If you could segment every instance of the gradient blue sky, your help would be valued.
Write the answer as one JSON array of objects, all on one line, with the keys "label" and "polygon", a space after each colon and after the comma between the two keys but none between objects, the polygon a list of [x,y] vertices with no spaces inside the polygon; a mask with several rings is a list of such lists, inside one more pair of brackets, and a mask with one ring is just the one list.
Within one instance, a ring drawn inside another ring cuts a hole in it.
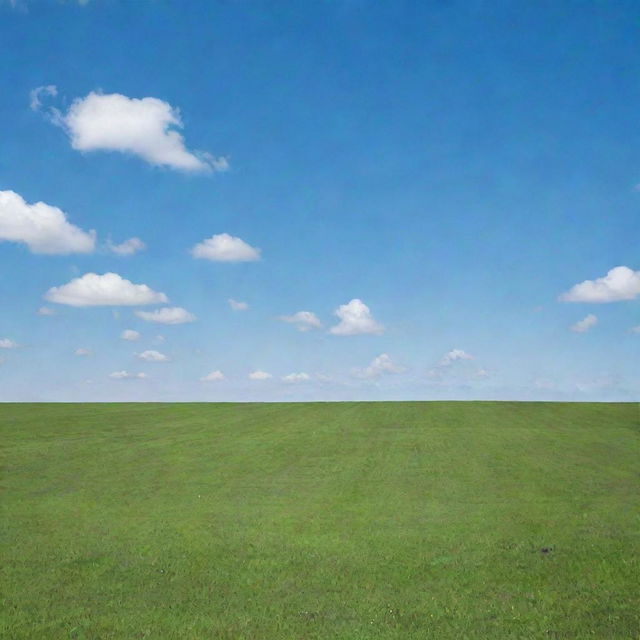
[{"label": "gradient blue sky", "polygon": [[[331,1],[297,2],[147,2],[6,0],[0,4],[1,82],[0,190],[62,209],[71,224],[98,233],[95,252],[60,255],[35,254],[25,242],[0,239],[0,339],[14,348],[0,348],[0,400],[197,400],[486,399],[640,400],[640,303],[632,281],[625,284],[626,299],[607,302],[560,302],[557,297],[579,283],[604,277],[614,266],[640,270],[640,4],[636,2]],[[185,146],[228,159],[228,171],[202,172],[155,165],[131,152],[73,149],[68,131],[52,122],[52,107],[62,115],[91,93],[162,100],[180,111]],[[76,307],[44,301],[47,290],[89,273],[112,272],[170,297],[169,305]],[[260,261],[229,263],[193,258],[191,249],[206,238],[226,232],[261,250]],[[339,322],[333,311],[353,299],[363,300],[384,332],[336,336],[328,330]],[[171,326],[145,322],[134,311],[178,305],[197,317],[197,321]],[[303,332],[279,318],[303,310],[315,313],[324,326]],[[109,236],[114,243],[140,237],[147,249],[130,256],[117,256],[106,246]],[[30,109],[31,90],[55,84],[57,96],[41,94],[41,107]],[[146,362],[137,356],[148,349],[165,354],[170,362]],[[569,328],[592,313],[598,322],[584,332]],[[146,373],[146,379],[113,379],[110,373]],[[249,380],[255,369],[271,373],[270,380]],[[140,332],[139,341],[122,340],[125,328]],[[248,303],[247,310],[232,311],[228,298]],[[308,379],[292,382],[281,379],[291,373],[307,373]],[[221,371],[225,379],[201,382],[210,371]],[[369,367],[383,353],[391,367]],[[446,359],[453,349],[473,357]],[[36,314],[43,304],[56,315]],[[92,355],[73,355],[81,347]]]}]

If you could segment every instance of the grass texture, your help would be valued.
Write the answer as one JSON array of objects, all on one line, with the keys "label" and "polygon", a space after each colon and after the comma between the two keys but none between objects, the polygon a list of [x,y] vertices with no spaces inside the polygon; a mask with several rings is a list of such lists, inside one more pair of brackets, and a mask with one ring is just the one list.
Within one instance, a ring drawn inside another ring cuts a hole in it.
[{"label": "grass texture", "polygon": [[1,404],[0,423],[3,447],[2,498],[2,610],[0,637],[9,639],[343,640],[508,639],[587,638],[637,640],[640,634],[640,405],[483,402],[365,402],[359,403],[243,404]]}]

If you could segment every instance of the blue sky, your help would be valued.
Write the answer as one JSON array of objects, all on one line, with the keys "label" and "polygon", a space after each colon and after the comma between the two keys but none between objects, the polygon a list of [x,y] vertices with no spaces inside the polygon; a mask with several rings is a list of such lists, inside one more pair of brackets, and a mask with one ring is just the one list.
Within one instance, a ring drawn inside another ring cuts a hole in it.
[{"label": "blue sky", "polygon": [[[370,2],[363,0],[301,2],[19,1],[0,3],[0,39],[3,43],[0,166],[0,401],[441,399],[640,400],[640,75],[640,7],[637,2]],[[121,338],[126,329],[140,334],[135,340]]]}]

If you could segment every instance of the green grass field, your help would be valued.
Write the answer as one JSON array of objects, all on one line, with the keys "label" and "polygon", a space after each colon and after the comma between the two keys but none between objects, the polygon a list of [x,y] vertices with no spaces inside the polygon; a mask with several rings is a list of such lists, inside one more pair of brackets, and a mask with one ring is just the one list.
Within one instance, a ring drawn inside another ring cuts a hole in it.
[{"label": "green grass field", "polygon": [[640,639],[640,405],[612,404],[393,402],[383,403],[225,404],[0,405],[3,448],[2,639],[61,639],[375,639],[559,638]]}]

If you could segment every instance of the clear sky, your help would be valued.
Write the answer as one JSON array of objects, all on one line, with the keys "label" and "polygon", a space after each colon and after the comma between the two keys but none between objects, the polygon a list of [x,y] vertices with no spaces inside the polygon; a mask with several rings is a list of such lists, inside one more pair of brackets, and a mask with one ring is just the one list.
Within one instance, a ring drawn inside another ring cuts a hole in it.
[{"label": "clear sky", "polygon": [[0,1],[0,81],[0,401],[456,399],[640,400],[640,6],[638,2],[318,0],[308,1]]}]

